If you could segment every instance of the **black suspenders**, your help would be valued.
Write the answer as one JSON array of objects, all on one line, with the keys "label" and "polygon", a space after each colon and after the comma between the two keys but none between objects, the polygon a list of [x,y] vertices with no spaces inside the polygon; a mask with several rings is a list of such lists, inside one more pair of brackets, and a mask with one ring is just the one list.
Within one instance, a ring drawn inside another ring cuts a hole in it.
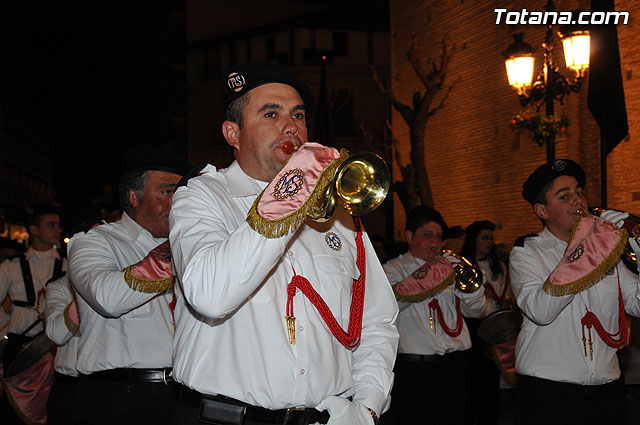
[{"label": "black suspenders", "polygon": [[[21,255],[19,258],[20,262],[27,301],[16,300],[12,302],[15,305],[21,307],[31,307],[35,305],[36,297],[30,267],[25,255]],[[50,282],[59,278],[65,275],[65,272],[62,272],[62,259],[56,258],[54,265],[54,269],[52,277],[46,282],[45,286]]]}]

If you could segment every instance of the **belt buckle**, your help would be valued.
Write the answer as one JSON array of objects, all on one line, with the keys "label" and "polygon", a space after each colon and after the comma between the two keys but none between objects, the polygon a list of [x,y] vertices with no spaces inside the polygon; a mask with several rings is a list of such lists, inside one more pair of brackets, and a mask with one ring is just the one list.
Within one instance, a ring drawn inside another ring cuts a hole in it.
[{"label": "belt buckle", "polygon": [[303,407],[297,407],[295,408],[288,408],[284,420],[283,425],[308,425],[308,417],[309,413],[307,409]]},{"label": "belt buckle", "polygon": [[165,385],[168,386],[167,376],[166,373],[167,369],[165,368],[163,368],[162,371],[162,378]]}]

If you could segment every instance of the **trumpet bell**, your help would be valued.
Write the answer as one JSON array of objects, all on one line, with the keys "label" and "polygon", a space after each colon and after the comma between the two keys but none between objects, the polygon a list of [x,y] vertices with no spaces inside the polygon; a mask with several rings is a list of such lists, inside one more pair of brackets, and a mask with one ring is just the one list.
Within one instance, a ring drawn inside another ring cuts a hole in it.
[{"label": "trumpet bell", "polygon": [[459,263],[454,266],[455,274],[455,287],[464,293],[471,293],[477,291],[483,283],[484,278],[482,272],[478,267],[474,265],[466,258],[455,253],[450,250],[443,250],[441,254],[447,254],[459,260]]},{"label": "trumpet bell", "polygon": [[390,173],[384,160],[377,155],[369,152],[362,152],[350,156],[342,163],[335,173],[333,182],[328,187],[319,203],[309,214],[312,219],[319,222],[323,222],[330,219],[337,205],[345,209],[350,215],[361,216],[373,211],[383,202],[388,192],[390,184]]},{"label": "trumpet bell", "polygon": [[473,265],[465,258],[461,256],[461,266],[456,267],[456,286],[462,293],[472,293],[479,289],[483,282],[483,275],[479,268]]},{"label": "trumpet bell", "polygon": [[336,202],[347,211],[350,215],[359,216],[372,212],[383,202],[388,193],[390,182],[389,171],[385,162],[378,155],[368,152],[362,152],[351,156],[340,166],[336,174],[335,184]]}]

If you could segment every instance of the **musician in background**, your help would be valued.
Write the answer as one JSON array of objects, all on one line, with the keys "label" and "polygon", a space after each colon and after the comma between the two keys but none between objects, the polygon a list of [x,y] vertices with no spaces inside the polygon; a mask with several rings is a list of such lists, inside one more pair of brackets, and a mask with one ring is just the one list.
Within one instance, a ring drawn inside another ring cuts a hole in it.
[{"label": "musician in background", "polygon": [[[627,233],[619,229],[628,214],[609,210],[598,216],[583,217],[580,212],[587,208],[584,189],[586,177],[582,168],[574,161],[563,159],[538,167],[523,184],[522,195],[545,226],[537,236],[519,238],[510,255],[510,272],[512,287],[523,316],[523,323],[516,345],[516,368],[518,373],[517,414],[521,424],[557,423],[568,424],[627,424],[625,396],[616,351],[625,344],[628,334],[624,311],[637,317],[640,313],[638,279],[618,259],[627,241]],[[638,255],[640,251],[634,240],[630,239]]]},{"label": "musician in background", "polygon": [[121,177],[120,191],[121,203],[125,211],[119,221],[98,226],[85,233],[76,233],[69,244],[70,281],[74,284],[80,319],[78,351],[76,367],[81,376],[77,386],[73,408],[73,424],[166,424],[173,399],[173,389],[170,381],[171,353],[174,331],[172,306],[173,292],[173,276],[168,238],[169,230],[168,216],[175,188],[178,182],[192,168],[186,160],[167,149],[151,146],[135,146],[125,152],[125,172]]},{"label": "musician in background", "polygon": [[[47,284],[46,307],[46,318],[45,331],[47,336],[57,347],[55,357],[53,381],[47,404],[47,425],[68,425],[72,423],[72,410],[75,391],[78,381],[78,374],[76,366],[79,337],[79,325],[80,321],[75,291],[72,286],[67,275]],[[99,224],[102,220],[98,213],[92,213],[91,217],[74,227],[71,233],[84,232]]]},{"label": "musician in background", "polygon": [[384,264],[385,272],[394,289],[400,310],[397,324],[400,335],[398,353],[395,370],[396,378],[393,391],[393,410],[398,424],[464,424],[467,403],[468,379],[464,352],[471,347],[471,340],[463,316],[478,317],[486,310],[486,301],[482,287],[471,293],[464,293],[453,287],[455,273],[452,266],[460,261],[451,256],[443,257],[440,253],[443,240],[446,236],[447,226],[439,212],[427,206],[417,206],[409,212],[406,224],[406,237],[409,248],[408,252]]},{"label": "musician in background", "polygon": [[[30,238],[30,246],[24,254],[4,262],[0,266],[0,299],[4,299],[8,294],[12,302],[11,317],[8,328],[8,340],[4,350],[3,361],[5,378],[10,365],[20,350],[44,330],[43,323],[46,288],[46,282],[59,276],[67,270],[67,261],[61,257],[55,245],[60,242],[61,231],[60,218],[58,208],[50,205],[39,205],[34,207],[32,213],[28,215],[27,226]],[[14,403],[19,410],[28,409],[26,405]],[[11,423],[18,417],[13,418],[7,417],[3,423]],[[5,398],[11,397],[10,392],[5,392]],[[29,389],[32,393],[36,391],[33,387]]]}]

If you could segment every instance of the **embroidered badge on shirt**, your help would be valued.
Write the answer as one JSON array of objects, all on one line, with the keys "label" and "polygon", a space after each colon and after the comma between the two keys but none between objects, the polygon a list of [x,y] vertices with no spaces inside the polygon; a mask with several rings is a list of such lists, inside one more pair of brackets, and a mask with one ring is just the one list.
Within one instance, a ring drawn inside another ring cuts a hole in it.
[{"label": "embroidered badge on shirt", "polygon": [[340,237],[336,234],[332,232],[328,232],[325,236],[325,241],[328,247],[335,251],[340,251],[342,247],[342,243]]},{"label": "embroidered badge on shirt", "polygon": [[584,253],[584,245],[580,243],[570,255],[567,260],[571,263],[578,261],[583,255]]},{"label": "embroidered badge on shirt", "polygon": [[304,173],[300,168],[295,168],[282,176],[275,185],[272,195],[275,199],[282,200],[294,196],[302,187],[304,180]]}]

